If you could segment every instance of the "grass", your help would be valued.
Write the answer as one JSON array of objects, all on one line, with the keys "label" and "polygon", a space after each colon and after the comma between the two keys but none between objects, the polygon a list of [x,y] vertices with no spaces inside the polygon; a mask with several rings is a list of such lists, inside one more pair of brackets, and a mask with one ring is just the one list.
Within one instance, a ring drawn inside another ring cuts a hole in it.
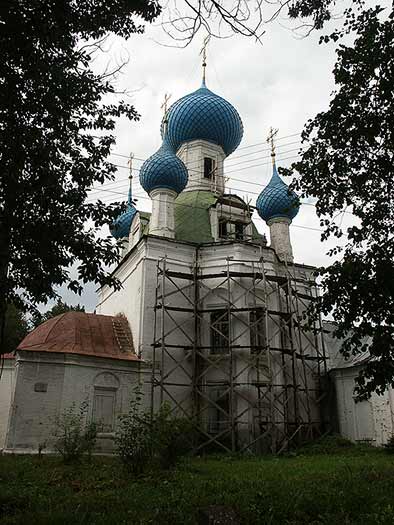
[{"label": "grass", "polygon": [[91,464],[63,465],[57,457],[0,456],[0,521],[2,525],[17,524],[92,524],[96,525],[125,524],[197,524],[198,509],[213,505],[231,506],[237,513],[242,524],[375,524],[394,524],[394,456],[367,447],[329,446],[325,444],[304,449],[296,455],[278,458],[273,457],[259,458],[216,457],[185,459],[176,469],[166,472],[152,472],[138,478],[128,475],[122,468],[116,458],[93,458]]}]

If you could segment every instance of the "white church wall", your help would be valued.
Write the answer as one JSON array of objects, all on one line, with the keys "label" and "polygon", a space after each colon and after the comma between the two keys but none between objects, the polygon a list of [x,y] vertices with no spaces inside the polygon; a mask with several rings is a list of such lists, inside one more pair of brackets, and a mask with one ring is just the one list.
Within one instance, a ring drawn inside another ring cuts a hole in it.
[{"label": "white church wall", "polygon": [[[155,328],[155,313],[154,309],[156,298],[157,276],[157,261],[166,256],[166,269],[176,272],[191,274],[195,253],[194,247],[184,243],[173,242],[169,243],[163,239],[155,238],[149,238],[147,244],[147,252],[145,261],[144,288],[144,299],[141,346],[143,358],[152,361],[153,357],[152,345],[154,340]],[[191,353],[188,347],[192,346],[192,341],[185,334],[192,334],[193,319],[189,312],[169,312],[182,327],[182,330],[173,330],[175,324],[167,318],[164,327],[166,335],[166,343],[174,346],[170,351],[172,357],[166,356],[165,363],[165,369],[166,373],[176,367],[176,363],[182,363],[170,375],[166,381],[182,385],[178,386],[173,385],[170,392],[160,398],[158,388],[156,391],[155,406],[158,407],[161,401],[169,401],[174,407],[179,404],[178,410],[182,415],[182,409],[189,411],[191,400]],[[181,308],[191,308],[192,306],[188,299],[191,290],[186,289],[183,294],[175,293],[166,300],[166,306],[175,306]],[[161,314],[158,310],[156,318],[156,338],[161,337],[162,331]],[[166,278],[165,283],[165,294],[174,292],[176,287]],[[172,278],[179,287],[183,287],[188,283],[181,279]],[[159,355],[160,349],[156,349],[156,362],[160,362]],[[160,292],[163,283],[159,276]],[[159,367],[156,373],[160,373]]]},{"label": "white church wall", "polygon": [[17,352],[15,388],[10,415],[9,426],[7,436],[6,449],[29,450],[37,449],[39,445],[44,443],[51,431],[55,414],[60,410],[64,375],[64,367],[61,354],[49,360],[44,355],[41,359],[38,353],[31,357],[28,352]]},{"label": "white church wall", "polygon": [[354,393],[355,379],[359,371],[359,367],[351,367],[340,370],[334,370],[331,372],[334,378],[337,402],[337,410],[340,434],[354,442],[368,442],[375,446],[381,446],[386,443],[390,437],[394,432],[394,398],[392,389],[387,390],[383,395],[373,394],[369,400],[356,402]]},{"label": "white church wall", "polygon": [[[193,140],[182,144],[177,152],[177,156],[183,161],[187,168],[189,178],[187,186],[184,191],[201,190],[208,190],[217,193],[224,193],[224,182],[223,165],[225,157],[225,153],[220,146],[203,140]],[[204,178],[204,157],[212,159],[215,165],[211,178]]]},{"label": "white church wall", "polygon": [[[7,450],[16,450],[35,451],[45,442],[47,451],[53,449],[55,422],[55,417],[75,404],[78,409],[82,402],[88,402],[87,418],[94,418],[97,401],[97,394],[114,396],[112,419],[114,425],[120,413],[126,412],[133,390],[139,380],[139,363],[67,354],[34,353],[25,351],[18,353],[16,382],[6,445]],[[98,450],[107,450],[112,448],[113,430],[105,429],[99,433]],[[101,380],[103,376],[111,379],[106,387],[105,381]]]},{"label": "white church wall", "polygon": [[[134,340],[140,351],[143,359],[149,364],[152,360],[152,344],[154,339],[157,278],[157,262],[166,256],[166,268],[174,272],[192,273],[196,255],[195,245],[154,237],[146,237],[139,244],[123,263],[118,271],[118,277],[122,282],[123,288],[116,298],[104,288],[98,312],[113,315],[121,309],[127,317],[132,328]],[[203,306],[206,310],[227,308],[229,292],[231,302],[238,308],[250,307],[259,302],[271,310],[277,311],[281,308],[276,290],[269,295],[269,305],[264,303],[264,286],[261,281],[257,286],[257,297],[250,291],[251,281],[246,276],[230,281],[230,289],[221,284],[226,277],[227,259],[232,270],[243,273],[259,270],[258,262],[263,254],[265,273],[275,276],[284,270],[272,250],[246,243],[226,242],[220,244],[203,245],[198,248],[198,265],[200,274],[220,274],[224,277],[205,279],[200,293],[205,296]],[[233,368],[240,394],[236,396],[238,405],[235,410],[240,414],[239,427],[240,441],[244,433],[246,441],[251,434],[259,411],[257,407],[257,389],[246,385],[254,380],[251,375],[275,384],[278,396],[285,379],[284,374],[292,371],[283,369],[280,352],[271,352],[270,363],[260,363],[259,370],[251,371],[247,361],[253,358],[250,348],[249,312],[236,314],[232,321],[232,340],[242,347],[233,352]],[[192,399],[192,369],[191,350],[184,349],[191,346],[194,335],[193,315],[189,312],[171,312],[174,322],[166,316],[166,344],[174,345],[169,356],[164,357],[164,368],[166,373],[171,372],[166,378],[167,383],[174,383],[160,399],[160,389],[156,388],[155,406],[158,407],[161,400],[168,400],[173,405],[179,404],[186,411],[190,410]],[[217,366],[213,365],[204,376],[207,386],[207,393],[222,389],[225,382],[229,380],[226,362],[227,356],[211,356],[213,364],[217,358]],[[178,292],[167,297],[165,305],[191,309],[192,304],[187,300],[188,296],[194,297],[194,291],[187,288],[188,280],[171,277],[183,291],[183,295]],[[268,332],[271,336],[270,347],[281,348],[279,317],[268,316]],[[209,313],[202,314],[206,322],[201,322],[201,346],[210,346]],[[303,266],[293,266],[292,270],[300,278],[306,279],[311,271]],[[317,381],[311,366],[307,373],[308,387],[313,388]],[[161,311],[157,310],[156,332],[158,338],[161,334]],[[319,421],[318,405],[310,407],[312,420]],[[159,378],[161,355],[160,347],[156,353],[156,373]],[[165,279],[166,293],[175,291],[175,285]],[[203,412],[203,418],[208,421],[212,416],[208,410]],[[279,409],[273,415],[277,420],[284,418]],[[267,400],[265,409],[263,400],[260,414],[270,405]],[[256,405],[256,411],[250,409],[252,402]],[[183,330],[174,329],[177,322]],[[308,403],[304,398],[301,409]],[[286,406],[287,411],[292,410],[292,406]],[[299,290],[308,291],[300,285]],[[160,292],[162,284],[159,276]],[[313,350],[308,347],[308,355]],[[151,401],[147,395],[147,405]]]},{"label": "white church wall", "polygon": [[138,245],[133,248],[126,259],[123,264],[118,270],[116,275],[121,284],[121,290],[115,290],[105,285],[99,292],[99,301],[96,310],[96,314],[111,315],[116,315],[121,314],[125,315],[129,323],[131,329],[135,351],[139,355],[141,342],[140,331],[140,322],[143,316],[144,288],[144,274],[145,270],[144,259],[146,256],[146,248],[145,244],[142,240]]},{"label": "white church wall", "polygon": [[0,385],[0,449],[4,448],[7,432],[10,408],[14,389],[15,377],[15,359],[6,359],[4,361],[4,365],[1,376]]}]

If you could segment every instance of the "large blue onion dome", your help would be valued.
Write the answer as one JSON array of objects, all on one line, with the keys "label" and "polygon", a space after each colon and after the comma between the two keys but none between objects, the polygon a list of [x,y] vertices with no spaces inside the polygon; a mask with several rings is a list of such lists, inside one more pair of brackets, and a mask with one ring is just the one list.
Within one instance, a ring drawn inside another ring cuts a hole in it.
[{"label": "large blue onion dome", "polygon": [[148,194],[155,189],[168,189],[180,194],[186,186],[188,181],[188,172],[186,167],[182,160],[176,156],[166,136],[160,149],[153,155],[146,160],[141,167],[139,176],[141,185]]},{"label": "large blue onion dome", "polygon": [[110,226],[110,232],[116,239],[120,239],[129,236],[130,229],[133,219],[137,212],[137,211],[133,204],[132,200],[132,196],[131,181],[129,190],[127,206],[126,210],[116,218],[114,222]]},{"label": "large blue onion dome", "polygon": [[277,171],[276,164],[274,164],[272,177],[269,183],[262,191],[258,197],[256,204],[256,208],[261,218],[267,222],[271,219],[281,217],[287,218],[291,220],[297,215],[300,206],[299,199],[295,192],[289,190],[288,186],[286,184],[279,176]]},{"label": "large blue onion dome", "polygon": [[[243,124],[237,111],[229,102],[209,90],[203,82],[200,88],[176,101],[169,109],[165,117],[168,139],[175,152],[183,142],[200,139],[208,141],[221,146],[227,156],[231,154],[240,144],[243,134]],[[161,127],[163,137],[164,122],[164,118]]]}]

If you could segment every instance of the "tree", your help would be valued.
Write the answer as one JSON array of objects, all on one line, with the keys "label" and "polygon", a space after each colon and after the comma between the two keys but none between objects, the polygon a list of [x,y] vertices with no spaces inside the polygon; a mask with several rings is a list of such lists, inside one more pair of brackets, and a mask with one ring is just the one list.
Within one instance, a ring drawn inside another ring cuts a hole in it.
[{"label": "tree", "polygon": [[31,321],[31,325],[35,328],[40,324],[50,319],[59,315],[70,311],[81,312],[85,312],[85,308],[79,304],[75,306],[69,305],[59,298],[55,304],[52,308],[48,310],[44,313],[37,311],[33,312]]},{"label": "tree", "polygon": [[5,334],[4,341],[5,353],[10,353],[14,352],[19,344],[22,340],[27,334],[29,329],[28,323],[22,311],[15,306],[12,302],[7,308],[5,323]]},{"label": "tree", "polygon": [[[106,160],[115,139],[111,133],[114,129],[117,117],[123,115],[135,121],[140,117],[133,107],[121,100],[117,103],[106,103],[104,99],[115,92],[111,70],[99,76],[91,70],[92,57],[108,33],[127,38],[133,33],[142,33],[144,28],[139,21],[153,21],[161,11],[157,0],[78,0],[14,0],[0,9],[0,45],[2,52],[0,71],[0,156],[2,171],[0,182],[0,302],[1,352],[7,351],[4,341],[4,329],[7,304],[13,303],[23,309],[56,297],[55,287],[67,283],[71,291],[80,292],[84,282],[91,281],[102,284],[119,285],[104,268],[118,259],[119,249],[115,249],[111,238],[98,238],[97,233],[104,224],[110,223],[119,211],[120,206],[86,202],[87,194],[92,185],[114,178],[116,167]],[[70,278],[69,268],[78,262],[78,279]]]},{"label": "tree", "polygon": [[[383,392],[388,385],[394,385],[394,13],[375,6],[356,15],[348,13],[346,26],[356,37],[352,45],[339,45],[334,73],[337,88],[327,111],[320,113],[306,125],[301,138],[308,145],[301,153],[301,160],[293,164],[291,172],[297,171],[299,176],[292,186],[303,195],[317,198],[316,210],[324,230],[322,241],[333,235],[339,238],[347,234],[346,246],[334,248],[329,254],[341,257],[328,267],[320,269],[323,295],[313,310],[313,314],[332,315],[337,324],[334,336],[343,339],[342,352],[346,355],[357,354],[369,349],[371,357],[357,378],[356,391],[360,399],[366,398],[374,391]],[[355,224],[345,230],[334,220],[349,208],[356,219]],[[324,37],[322,41],[337,40],[342,34],[337,30],[332,35]]]},{"label": "tree", "polygon": [[262,5],[262,0],[251,1],[245,0],[185,0],[180,4],[175,0],[169,0],[163,13],[163,29],[169,37],[181,47],[186,47],[201,30],[207,35],[217,38],[227,38],[235,34],[255,38],[258,42],[265,33]]},{"label": "tree", "polygon": [[[13,0],[0,8],[1,35],[0,96],[0,158],[2,169],[0,184],[0,353],[4,351],[4,326],[7,304],[13,303],[25,309],[57,297],[56,288],[65,284],[79,294],[87,281],[119,287],[119,283],[104,269],[119,259],[120,245],[114,248],[113,239],[98,237],[101,226],[111,222],[122,208],[118,205],[87,202],[86,198],[93,184],[113,180],[117,168],[106,160],[115,141],[113,133],[117,118],[123,115],[135,121],[140,117],[131,105],[121,100],[116,103],[107,103],[108,95],[117,94],[113,79],[121,65],[100,75],[92,70],[92,59],[100,49],[107,35],[112,34],[125,38],[145,30],[141,22],[152,22],[162,10],[158,0]],[[236,0],[232,6],[225,2],[213,0],[196,3],[197,11],[192,2],[184,0],[184,8],[190,8],[178,23],[178,30],[191,19],[195,20],[192,36],[202,27],[209,31],[209,18],[218,24],[222,22],[236,32],[256,37],[262,21],[254,28],[246,25],[251,13],[246,0]],[[71,278],[70,266],[78,264],[78,278]]]}]

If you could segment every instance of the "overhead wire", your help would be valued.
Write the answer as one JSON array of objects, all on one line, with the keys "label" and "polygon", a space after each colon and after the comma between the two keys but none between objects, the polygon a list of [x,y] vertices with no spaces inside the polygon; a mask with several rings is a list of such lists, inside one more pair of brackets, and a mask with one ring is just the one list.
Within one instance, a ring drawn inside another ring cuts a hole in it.
[{"label": "overhead wire", "polygon": [[[120,181],[124,181],[128,180],[128,176],[127,178],[119,178],[113,181],[105,183],[98,188],[93,186],[92,191],[100,190],[102,186],[109,186],[118,185]],[[268,148],[249,154],[241,155],[230,160],[256,154],[260,152],[267,152],[271,150]],[[129,166],[111,163],[116,167],[122,169],[129,169]],[[110,155],[115,155],[126,159],[131,158],[127,155],[113,153]],[[270,155],[268,155],[263,157],[259,157],[255,159],[250,159],[250,162],[257,160],[261,160],[266,158],[270,158]],[[245,181],[239,178],[238,181],[248,184],[257,184],[251,181]],[[298,142],[292,142],[288,143],[277,146],[277,149],[284,146],[294,144]],[[192,163],[188,163],[189,171],[193,171],[200,174],[200,171],[189,167]],[[294,150],[281,151],[280,154],[283,154],[295,151],[299,148],[292,149]],[[137,157],[133,156],[133,160],[137,160],[142,161],[147,160]],[[141,170],[138,168],[134,168],[133,171],[138,173]],[[232,170],[231,173],[235,173],[239,171],[243,171],[243,167],[241,170]],[[287,160],[280,157],[279,159],[277,155],[277,160]],[[226,167],[230,166],[229,165],[227,160]],[[231,165],[233,166],[238,164],[238,163]],[[248,161],[242,161],[243,163]],[[226,176],[229,172],[226,172]],[[232,178],[234,180],[238,179]],[[244,168],[248,168],[248,166]]]},{"label": "overhead wire", "polygon": [[[292,223],[292,227],[310,230],[319,232],[321,233],[325,231],[325,230],[318,228],[316,228],[300,225]],[[180,206],[185,207],[189,209],[200,209],[206,211],[206,208],[205,208],[201,206],[185,204],[177,202],[176,201],[176,206]],[[143,195],[139,195],[138,198],[139,199],[147,200],[151,200],[149,196]],[[254,217],[253,221],[254,220],[257,220],[263,222],[265,221],[259,217]],[[158,199],[156,202],[162,202],[164,203],[168,201],[166,201]]]},{"label": "overhead wire", "polygon": [[[120,184],[122,185],[109,189],[102,187],[98,188],[94,188],[94,192],[107,192],[116,195],[120,195],[125,196],[126,188],[127,190],[125,183]],[[266,187],[266,185],[259,183],[251,181],[244,181],[244,180],[231,177],[224,176],[225,180],[235,181],[249,184],[257,186],[262,190]],[[249,194],[254,195],[259,195],[260,192],[256,192],[247,189],[228,186],[227,189],[232,191],[241,192],[247,195]],[[300,202],[304,205],[316,207],[317,206],[313,203],[302,201]],[[297,158],[295,155],[278,160],[287,160]],[[98,197],[92,196],[91,202],[98,200]],[[259,166],[265,165],[269,165],[271,163],[266,163],[262,164],[259,164]],[[352,213],[347,211],[343,212],[347,214],[352,215]],[[122,191],[115,191],[121,188],[125,189]],[[135,197],[141,197],[141,195],[135,195]],[[109,200],[102,202],[111,202]],[[124,179],[125,182],[129,179]]]},{"label": "overhead wire", "polygon": [[[102,192],[111,192],[115,194],[120,194],[125,196],[126,186],[126,181],[129,179],[122,179],[122,183],[118,186],[111,187],[111,189],[108,189],[108,186],[104,184],[103,186],[99,187],[93,187],[90,191],[95,194]],[[241,179],[238,179],[224,175],[224,179],[227,181],[233,181],[245,183],[250,184],[257,186],[262,189],[267,185],[250,181],[245,181]],[[242,188],[228,187],[228,189],[232,189],[235,191],[241,191],[245,193],[255,193],[256,195],[259,193],[248,190]],[[297,157],[293,156],[287,157],[281,160],[293,159]],[[125,189],[121,192],[115,191],[121,188]],[[260,164],[260,166],[268,165],[271,163],[263,163],[265,164]],[[96,200],[97,198],[96,196],[90,195]],[[137,185],[142,188],[139,184]]]},{"label": "overhead wire", "polygon": [[[252,181],[246,181],[242,179],[238,179],[234,177],[226,177],[230,173],[238,173],[239,171],[243,171],[250,168],[270,165],[272,162],[266,162],[264,163],[260,163],[253,165],[244,167],[236,170],[226,171],[225,177],[232,180],[237,181],[248,184],[258,185],[260,184]],[[119,182],[128,180],[128,176],[127,178],[119,178],[111,182],[105,183],[99,187],[92,187],[92,191],[100,190],[104,186],[108,187],[109,185],[118,184]],[[298,155],[293,155],[289,157],[281,157],[277,156],[277,161],[282,161],[287,160],[298,157]],[[129,166],[114,164],[117,168],[129,169]],[[201,170],[190,168],[187,170],[196,173],[201,173]],[[296,151],[296,149],[281,152],[281,154],[285,154],[290,153]],[[270,159],[271,155],[266,155],[268,156],[261,157],[257,160]],[[140,172],[140,168],[133,168],[133,172]],[[137,181],[137,185],[139,184]]]},{"label": "overhead wire", "polygon": [[[226,171],[224,177],[226,181],[234,181],[256,186],[262,189],[267,186],[257,182],[250,181],[228,176],[231,173],[237,173],[248,169],[252,169],[256,167],[267,166],[271,164],[270,162],[251,164],[248,163],[270,158],[271,154],[243,161],[233,164],[229,167],[238,166],[245,163],[249,165],[234,170]],[[129,177],[106,183],[99,187],[93,187],[90,193],[91,199],[89,202],[97,201],[99,197],[95,195],[93,197],[92,193],[98,194],[101,192],[111,193],[113,195],[120,195],[124,197],[126,189],[125,184]],[[239,158],[250,157],[257,154],[270,151],[270,148],[263,148],[263,149],[233,157],[227,160],[226,165],[228,168],[230,162]],[[230,187],[226,189],[234,191],[241,192],[247,195],[257,195],[260,193],[242,188]],[[236,151],[248,149],[266,144],[266,142],[259,142],[239,148]],[[280,157],[277,154],[277,161],[283,161],[298,158],[298,154],[285,157]],[[276,149],[281,148],[301,142],[298,140],[283,144],[277,144]],[[279,141],[301,135],[300,133],[294,133],[276,139]],[[279,152],[283,155],[297,151],[301,151],[299,147],[284,151]],[[118,153],[111,153],[111,155],[121,158],[129,159],[129,156]],[[134,194],[135,198],[150,200],[150,198],[142,194]],[[188,170],[197,173],[201,173],[200,169],[189,168],[192,163],[188,163]],[[129,166],[114,164],[112,165],[122,169],[129,169]],[[116,201],[114,197],[101,201],[110,203]],[[134,156],[133,160],[144,162],[146,159]],[[313,203],[302,201],[302,205],[312,206],[316,205]],[[140,169],[134,167],[133,171],[138,173]],[[115,191],[123,187],[124,191]],[[324,230],[311,228],[317,231],[322,231]],[[345,211],[348,215],[353,213]],[[137,185],[142,189],[138,181]],[[296,227],[302,227],[298,225],[293,225]],[[106,189],[111,185],[111,189]],[[307,226],[302,228],[308,229]],[[258,217],[257,220],[262,220]],[[194,162],[200,162],[199,160]]]},{"label": "overhead wire", "polygon": [[[226,164],[227,166],[233,162],[234,160],[248,156],[254,155],[258,153],[269,152],[270,148],[267,147],[260,150],[253,152],[235,156],[231,157],[226,160]],[[282,148],[286,146],[295,144],[300,143],[299,139],[298,141],[293,141],[283,144],[276,145],[276,149]],[[117,153],[111,153],[110,156],[116,156],[122,158],[129,159],[128,155]],[[143,162],[148,159],[134,156],[132,160]],[[192,162],[188,164],[198,163],[201,161],[197,160]]]}]

